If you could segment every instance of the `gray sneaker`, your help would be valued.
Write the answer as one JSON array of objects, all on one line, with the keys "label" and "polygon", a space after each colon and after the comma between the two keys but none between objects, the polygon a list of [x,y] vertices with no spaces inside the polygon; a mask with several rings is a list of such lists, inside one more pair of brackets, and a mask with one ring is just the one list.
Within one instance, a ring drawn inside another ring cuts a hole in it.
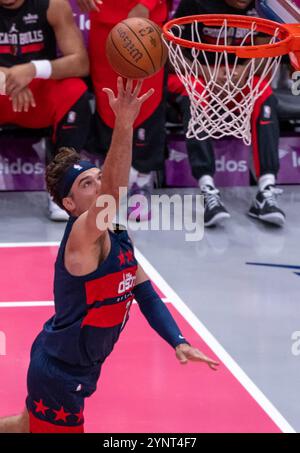
[{"label": "gray sneaker", "polygon": [[282,194],[283,190],[279,189],[272,185],[268,185],[264,190],[258,192],[249,210],[248,215],[268,223],[274,224],[280,226],[284,225],[285,221],[285,215],[283,211],[278,207],[277,200],[277,196]]},{"label": "gray sneaker", "polygon": [[230,218],[230,215],[220,199],[220,192],[215,188],[209,185],[202,185],[201,188],[201,193],[204,197],[204,225],[207,227],[213,226],[223,222],[223,220]]}]

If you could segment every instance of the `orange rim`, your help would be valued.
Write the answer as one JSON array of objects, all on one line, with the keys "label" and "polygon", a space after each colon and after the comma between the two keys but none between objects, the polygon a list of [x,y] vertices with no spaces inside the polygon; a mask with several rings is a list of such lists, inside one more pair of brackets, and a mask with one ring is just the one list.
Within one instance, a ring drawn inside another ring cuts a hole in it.
[{"label": "orange rim", "polygon": [[[261,18],[247,16],[231,15],[210,14],[208,15],[200,15],[188,16],[171,20],[163,26],[163,32],[166,39],[179,45],[188,48],[195,48],[201,50],[212,52],[221,52],[225,51],[236,54],[239,58],[253,58],[274,57],[287,54],[291,52],[300,52],[300,24],[291,24],[285,25],[269,20]],[[233,46],[217,45],[195,42],[176,37],[169,31],[173,26],[190,24],[194,22],[198,22],[208,26],[222,26],[226,18],[228,27],[242,28],[251,30],[253,22],[257,23],[255,31],[267,34],[272,37],[276,31],[279,41],[273,44],[264,44],[251,46]]]}]

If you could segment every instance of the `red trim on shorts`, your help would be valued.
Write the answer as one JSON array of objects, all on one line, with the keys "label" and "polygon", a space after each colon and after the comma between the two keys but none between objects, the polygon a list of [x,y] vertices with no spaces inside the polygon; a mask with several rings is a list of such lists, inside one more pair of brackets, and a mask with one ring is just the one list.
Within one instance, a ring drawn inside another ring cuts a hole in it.
[{"label": "red trim on shorts", "polygon": [[25,45],[21,47],[21,52],[22,54],[27,53],[31,53],[38,52],[44,49],[44,43],[39,43],[41,44],[35,44]]},{"label": "red trim on shorts", "polygon": [[0,46],[0,53],[3,54],[11,54],[15,53],[13,52],[13,48],[10,44],[9,46],[3,45],[4,46]]},{"label": "red trim on shorts", "polygon": [[75,426],[65,426],[52,424],[48,422],[39,419],[34,416],[32,412],[29,412],[29,419],[30,433],[84,433],[84,426],[83,424]]}]

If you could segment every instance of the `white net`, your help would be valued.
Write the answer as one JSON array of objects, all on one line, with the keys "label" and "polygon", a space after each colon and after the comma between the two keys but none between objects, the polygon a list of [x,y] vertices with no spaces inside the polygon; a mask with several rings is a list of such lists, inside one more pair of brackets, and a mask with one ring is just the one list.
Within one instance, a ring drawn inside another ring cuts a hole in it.
[{"label": "white net", "polygon": [[[281,60],[281,56],[256,59],[252,58],[242,60],[234,54],[223,50],[219,52],[208,52],[194,47],[188,50],[184,47],[172,41],[164,38],[169,50],[169,58],[177,74],[184,86],[190,99],[191,105],[191,117],[187,132],[187,137],[203,140],[209,137],[216,138],[227,136],[233,136],[243,139],[244,143],[251,144],[251,117],[256,100],[263,94],[272,81]],[[228,25],[226,18],[218,32],[217,45],[227,46],[231,45],[231,38],[234,29]],[[256,33],[256,24],[254,19],[250,29],[243,29],[240,46],[255,45]],[[200,23],[195,21],[190,24],[191,42],[201,43]],[[183,29],[180,25],[176,25],[169,30],[172,35],[181,38]],[[276,29],[274,35],[267,38],[269,44],[275,44],[278,40]]]}]

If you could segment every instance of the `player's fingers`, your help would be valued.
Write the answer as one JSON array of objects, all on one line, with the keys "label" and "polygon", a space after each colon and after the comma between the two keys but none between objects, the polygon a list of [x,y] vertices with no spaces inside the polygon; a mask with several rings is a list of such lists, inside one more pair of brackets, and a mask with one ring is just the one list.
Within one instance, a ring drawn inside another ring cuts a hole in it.
[{"label": "player's fingers", "polygon": [[204,355],[203,354],[201,358],[201,355],[198,359],[198,360],[208,364],[212,369],[216,370],[216,366],[217,367],[219,366],[219,362],[216,361]]},{"label": "player's fingers", "polygon": [[117,83],[118,95],[123,95],[124,93],[124,85],[122,77],[118,77],[117,79]]},{"label": "player's fingers", "polygon": [[217,369],[217,368],[220,364],[220,363],[216,361],[205,356],[205,359],[203,361],[209,365],[211,369]]},{"label": "player's fingers", "polygon": [[145,102],[150,96],[152,96],[155,91],[152,87],[149,91],[144,94],[139,98],[138,99],[141,103]]},{"label": "player's fingers", "polygon": [[18,99],[19,98],[15,97],[11,99],[12,103],[12,108],[14,112],[17,112],[18,104]]},{"label": "player's fingers", "polygon": [[208,363],[208,365],[213,371],[217,371],[219,364],[220,363],[216,364],[212,363]]},{"label": "player's fingers", "polygon": [[179,350],[176,351],[176,356],[180,363],[183,364],[187,364],[188,362],[188,360],[186,356],[183,351]]},{"label": "player's fingers", "polygon": [[9,90],[9,95],[12,97],[17,96],[21,91],[23,89],[18,86],[14,86],[10,89]]},{"label": "player's fingers", "polygon": [[138,80],[133,93],[133,96],[136,97],[138,96],[141,90],[141,88],[143,84],[143,80]]},{"label": "player's fingers", "polygon": [[6,93],[6,76],[4,72],[0,71],[0,95],[5,95]]},{"label": "player's fingers", "polygon": [[30,104],[32,107],[36,107],[36,104],[35,99],[31,90],[29,89],[27,90]]},{"label": "player's fingers", "polygon": [[108,88],[103,88],[102,91],[106,93],[109,99],[109,101],[110,103],[114,101],[115,99],[115,98],[114,94],[112,90]]},{"label": "player's fingers", "polygon": [[188,355],[190,360],[195,361],[202,361],[207,363],[211,363],[215,365],[216,365],[220,364],[216,361],[208,357],[199,350],[195,348],[193,348],[189,353]]},{"label": "player's fingers", "polygon": [[17,100],[17,112],[22,112],[24,103],[24,99],[23,98],[22,93],[20,93],[16,96]]},{"label": "player's fingers", "polygon": [[133,81],[132,79],[127,79],[126,82],[126,86],[125,90],[127,94],[131,94],[132,93]]},{"label": "player's fingers", "polygon": [[26,112],[28,112],[30,105],[30,96],[28,90],[26,90],[25,92],[24,90],[23,99],[23,110]]}]

